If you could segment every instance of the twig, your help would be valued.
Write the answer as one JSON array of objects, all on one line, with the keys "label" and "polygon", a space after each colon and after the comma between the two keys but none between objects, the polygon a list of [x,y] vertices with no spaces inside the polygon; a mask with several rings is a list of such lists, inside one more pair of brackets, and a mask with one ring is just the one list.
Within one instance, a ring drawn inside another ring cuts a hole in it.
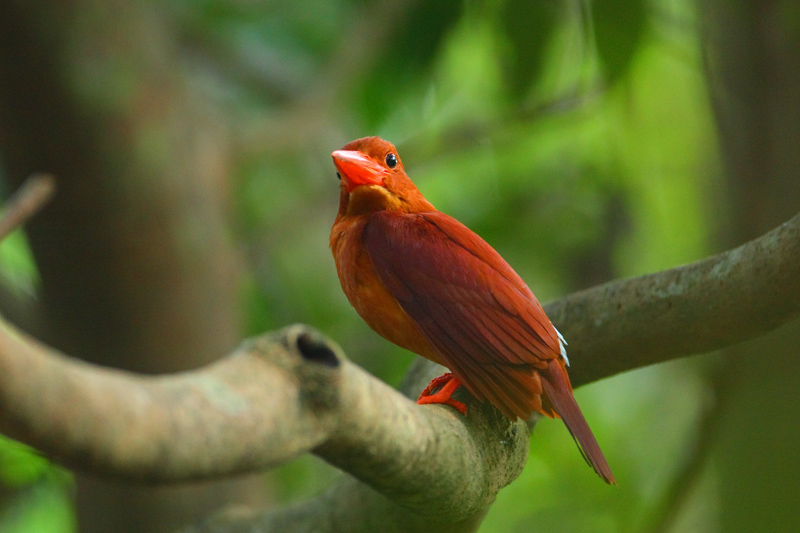
[{"label": "twig", "polygon": [[23,183],[7,201],[0,217],[0,242],[17,228],[26,222],[42,208],[53,196],[55,192],[55,178],[49,174],[33,174]]}]

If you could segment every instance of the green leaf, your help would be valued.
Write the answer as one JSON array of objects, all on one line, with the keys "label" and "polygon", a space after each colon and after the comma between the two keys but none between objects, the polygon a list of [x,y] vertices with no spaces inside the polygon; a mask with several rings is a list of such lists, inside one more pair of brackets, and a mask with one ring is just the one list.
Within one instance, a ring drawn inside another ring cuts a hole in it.
[{"label": "green leaf", "polygon": [[397,24],[391,29],[393,33],[390,44],[386,47],[369,76],[366,78],[361,96],[361,105],[368,124],[375,126],[381,123],[391,111],[395,102],[399,100],[399,96],[412,87],[419,85],[439,51],[442,44],[449,31],[459,20],[463,11],[463,2],[459,0],[442,0],[435,2],[417,2],[410,11],[397,19]]},{"label": "green leaf", "polygon": [[0,435],[0,480],[5,485],[12,487],[17,487],[31,484],[43,476],[50,468],[50,462],[33,449],[21,443]]},{"label": "green leaf", "polygon": [[504,7],[501,19],[501,25],[508,39],[511,50],[504,65],[507,83],[512,96],[518,99],[524,98],[531,86],[535,84],[542,72],[546,61],[546,52],[554,31],[563,14],[563,3],[551,0],[509,0]]},{"label": "green leaf", "polygon": [[603,66],[609,82],[613,83],[618,79],[626,74],[645,32],[647,20],[647,9],[644,0],[595,0],[592,4],[592,13],[597,50],[600,61]]}]

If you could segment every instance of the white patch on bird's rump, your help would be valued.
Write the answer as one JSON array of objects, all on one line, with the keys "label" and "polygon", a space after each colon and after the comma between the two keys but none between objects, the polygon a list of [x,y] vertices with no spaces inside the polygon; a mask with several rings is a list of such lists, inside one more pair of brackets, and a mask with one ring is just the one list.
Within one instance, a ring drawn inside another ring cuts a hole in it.
[{"label": "white patch on bird's rump", "polygon": [[561,356],[563,357],[567,366],[571,365],[567,356],[566,347],[568,343],[566,341],[558,329],[553,326],[557,334],[559,339],[560,351]]}]

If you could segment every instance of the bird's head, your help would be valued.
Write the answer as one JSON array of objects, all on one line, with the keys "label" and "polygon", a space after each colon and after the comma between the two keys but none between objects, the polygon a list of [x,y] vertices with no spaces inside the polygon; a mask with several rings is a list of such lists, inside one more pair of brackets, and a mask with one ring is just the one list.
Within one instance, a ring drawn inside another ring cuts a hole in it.
[{"label": "bird's head", "polygon": [[365,137],[352,141],[331,154],[341,182],[340,215],[356,215],[383,210],[410,212],[421,212],[434,210],[433,206],[425,199],[407,175],[396,149],[393,144],[378,137]]}]

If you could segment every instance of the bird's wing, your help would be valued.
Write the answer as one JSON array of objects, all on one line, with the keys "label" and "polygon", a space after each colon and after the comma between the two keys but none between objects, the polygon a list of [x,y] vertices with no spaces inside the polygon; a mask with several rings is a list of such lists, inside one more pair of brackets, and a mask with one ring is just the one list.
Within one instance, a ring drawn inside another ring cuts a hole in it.
[{"label": "bird's wing", "polygon": [[499,254],[478,236],[453,218],[438,212],[411,214],[384,211],[372,214],[364,229],[363,242],[378,277],[439,353],[444,364],[454,372],[475,396],[488,399],[505,413],[524,416],[534,410],[542,410],[539,396],[542,392],[540,378],[535,369],[543,369],[562,352],[558,334],[529,288]]}]

